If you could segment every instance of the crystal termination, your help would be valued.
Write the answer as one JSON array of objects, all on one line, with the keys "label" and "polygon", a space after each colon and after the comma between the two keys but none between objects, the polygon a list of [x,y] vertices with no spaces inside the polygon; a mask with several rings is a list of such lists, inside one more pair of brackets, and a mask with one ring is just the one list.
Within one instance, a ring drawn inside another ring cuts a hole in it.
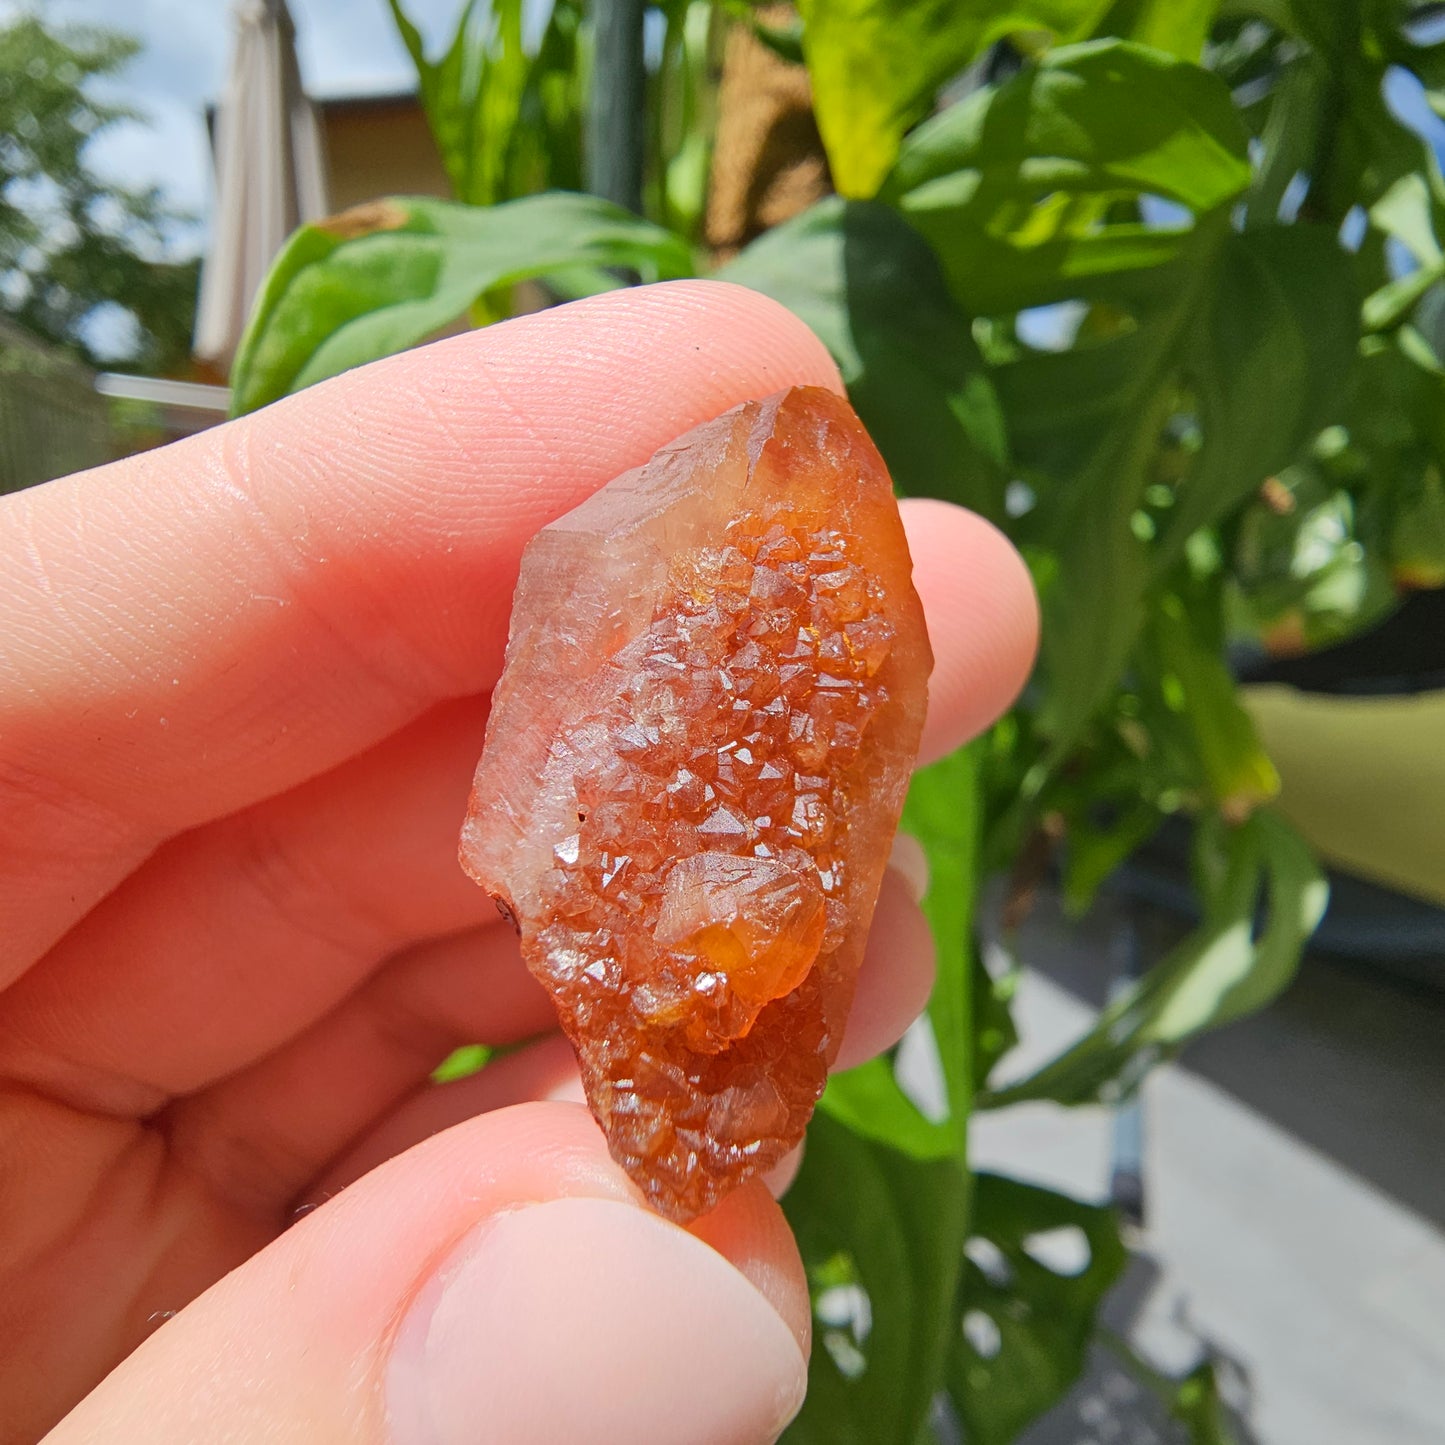
[{"label": "crystal termination", "polygon": [[462,864],[517,924],[527,965],[550,991],[613,1154],[662,1214],[682,1222],[708,1210],[741,1181],[775,1164],[802,1136],[840,1043],[876,895],[919,741],[931,658],[905,540],[885,466],[846,402],[821,389],[801,388],[740,407],[696,429],[540,532],[524,553],[504,674],[497,688],[462,841]]}]

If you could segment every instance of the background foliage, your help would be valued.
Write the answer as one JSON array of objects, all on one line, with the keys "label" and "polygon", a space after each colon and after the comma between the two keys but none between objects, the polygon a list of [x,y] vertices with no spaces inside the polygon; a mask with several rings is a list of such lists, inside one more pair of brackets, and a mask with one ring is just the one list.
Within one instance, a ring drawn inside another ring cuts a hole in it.
[{"label": "background foliage", "polygon": [[[89,148],[98,135],[136,113],[98,98],[97,85],[123,68],[139,49],[136,41],[110,30],[50,25],[37,14],[22,13],[0,25],[0,312],[30,331],[94,364],[160,373],[183,368],[189,359],[199,262],[169,258],[175,224],[184,219],[167,206],[158,189],[127,189],[100,177],[91,166]],[[105,310],[111,324],[99,332],[94,324]]]},{"label": "background foliage", "polygon": [[[527,281],[560,299],[642,279],[714,272],[777,297],[828,344],[902,491],[965,502],[1004,526],[1029,559],[1044,606],[1043,656],[1025,698],[988,738],[917,776],[904,824],[927,845],[941,976],[925,1022],[906,1045],[934,1059],[942,1085],[924,1094],[887,1058],[830,1084],[788,1207],[811,1275],[817,1331],[810,1396],[789,1440],[1005,1442],[1058,1398],[1081,1369],[1101,1299],[1125,1258],[1110,1212],[969,1168],[969,1113],[1038,1098],[1073,1104],[1119,1099],[1195,1033],[1263,1005],[1287,983],[1326,899],[1309,851],[1269,806],[1279,782],[1235,693],[1228,648],[1318,646],[1377,620],[1404,588],[1445,584],[1444,185],[1432,150],[1399,111],[1445,109],[1438,6],[1379,0],[802,0],[799,26],[759,20],[741,0],[668,0],[653,12],[647,218],[549,187],[579,185],[590,18],[581,0],[557,0],[539,40],[524,44],[522,0],[467,7],[442,57],[429,59],[399,0],[388,1],[419,69],[423,98],[458,201],[400,199],[299,233],[276,265],[238,358],[232,384],[240,411],[431,334],[464,312],[481,322],[507,314]],[[1192,819],[1199,926],[1064,1053],[1027,1077],[997,1082],[1010,1042],[1006,980],[993,981],[972,956],[977,884],[989,869],[1027,868],[1059,843],[1066,897],[1076,909],[1170,816]],[[768,232],[716,269],[702,245],[721,32],[748,25],[778,53],[805,62],[836,194]],[[1181,1383],[1146,1376],[1198,1442],[1228,1438],[1208,1362]],[[1086,1260],[1072,1275],[1051,1266],[1039,1241],[1064,1227],[1078,1232]]]}]

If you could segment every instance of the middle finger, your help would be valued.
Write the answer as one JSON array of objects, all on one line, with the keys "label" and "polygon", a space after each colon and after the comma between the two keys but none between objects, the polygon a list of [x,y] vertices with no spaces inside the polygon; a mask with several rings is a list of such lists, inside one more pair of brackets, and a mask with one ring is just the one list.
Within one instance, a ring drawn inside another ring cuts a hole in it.
[{"label": "middle finger", "polygon": [[387,958],[411,943],[498,921],[493,904],[459,871],[456,836],[485,725],[485,699],[469,699],[440,706],[366,754],[291,791],[173,840],[99,905],[6,993],[0,1003],[0,1076],[41,1088],[79,1107],[110,1113],[151,1113],[173,1095],[192,1093],[282,1045],[336,1006]]}]

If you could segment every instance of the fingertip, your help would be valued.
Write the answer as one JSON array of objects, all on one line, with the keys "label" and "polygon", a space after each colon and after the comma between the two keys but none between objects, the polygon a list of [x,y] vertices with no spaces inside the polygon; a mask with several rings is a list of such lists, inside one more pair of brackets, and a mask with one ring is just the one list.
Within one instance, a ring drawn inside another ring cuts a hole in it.
[{"label": "fingertip", "polygon": [[[773,1441],[796,1411],[806,1386],[806,1284],[786,1222],[760,1185],[744,1190],[692,1234],[658,1217],[611,1158],[596,1124],[581,1107],[551,1103],[504,1109],[455,1127],[374,1170],[314,1211],[180,1312],[116,1369],[51,1437],[57,1441],[182,1437],[199,1445],[240,1438],[309,1445],[323,1436],[374,1445],[462,1445],[486,1434],[525,1445],[564,1440],[581,1445],[672,1445],[681,1440]],[[183,1385],[204,1378],[199,1394]]]},{"label": "fingertip", "polygon": [[798,1410],[806,1384],[805,1357],[793,1333],[752,1283],[713,1249],[642,1208],[600,1199],[573,1198],[533,1204],[484,1222],[453,1252],[414,1301],[396,1334],[386,1378],[390,1445],[458,1445],[475,1440],[479,1420],[486,1420],[489,1437],[537,1445],[561,1439],[588,1445],[624,1440],[640,1445],[669,1445],[680,1440],[771,1441]]},{"label": "fingertip", "polygon": [[929,882],[929,865],[926,851],[922,843],[910,833],[899,832],[895,836],[890,852],[889,866],[898,873],[906,884],[914,901],[920,905],[928,890]]},{"label": "fingertip", "polygon": [[946,755],[991,725],[1014,702],[1029,677],[1038,644],[1039,612],[1034,585],[1023,559],[1004,534],[985,519],[954,504],[933,499],[909,499],[900,507],[914,564],[914,582],[922,601],[936,663],[929,684],[929,710],[919,757],[922,764]]},{"label": "fingertip", "polygon": [[733,282],[709,279],[688,279],[661,283],[629,292],[634,301],[670,313],[692,313],[696,322],[696,348],[713,347],[724,353],[736,346],[748,357],[752,374],[764,381],[775,373],[778,387],[801,385],[821,386],[845,396],[846,390],[839,369],[826,347],[800,317],[772,297]]},{"label": "fingertip", "polygon": [[[690,1232],[718,1252],[752,1283],[787,1325],[805,1358],[811,1347],[811,1311],[805,1272],[794,1236],[777,1204],[769,1183],[756,1178],[726,1198],[713,1210],[690,1225]],[[796,1149],[784,1161],[800,1156]]]}]

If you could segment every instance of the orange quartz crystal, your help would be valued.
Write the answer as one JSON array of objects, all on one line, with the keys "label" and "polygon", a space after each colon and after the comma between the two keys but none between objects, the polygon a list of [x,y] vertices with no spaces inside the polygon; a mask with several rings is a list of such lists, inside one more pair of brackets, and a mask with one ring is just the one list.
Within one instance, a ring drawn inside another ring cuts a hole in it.
[{"label": "orange quartz crystal", "polygon": [[903,530],[884,463],[847,403],[823,389],[801,388],[741,406],[699,427],[537,534],[524,553],[504,673],[497,687],[462,841],[462,864],[518,926],[526,963],[550,992],[578,1056],[587,1097],[617,1159],[662,1214],[685,1222],[799,1143],[837,1052],[881,878],[921,735],[931,657]]}]

